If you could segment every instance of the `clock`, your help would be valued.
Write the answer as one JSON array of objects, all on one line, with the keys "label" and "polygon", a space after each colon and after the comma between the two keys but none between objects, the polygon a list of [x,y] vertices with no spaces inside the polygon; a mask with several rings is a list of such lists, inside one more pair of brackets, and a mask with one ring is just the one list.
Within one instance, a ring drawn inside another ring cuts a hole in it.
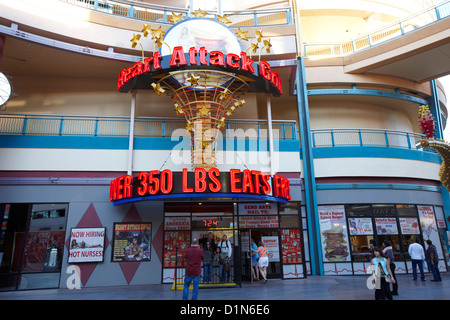
[{"label": "clock", "polygon": [[12,88],[11,84],[7,78],[4,74],[0,72],[0,110],[6,110],[6,104],[10,98],[12,92]]}]

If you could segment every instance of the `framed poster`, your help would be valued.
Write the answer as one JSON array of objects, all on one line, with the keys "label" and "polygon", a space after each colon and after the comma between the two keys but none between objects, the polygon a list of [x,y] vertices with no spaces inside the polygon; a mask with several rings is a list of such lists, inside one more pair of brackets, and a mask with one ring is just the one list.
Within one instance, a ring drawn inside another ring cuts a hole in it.
[{"label": "framed poster", "polygon": [[114,227],[112,243],[112,262],[134,262],[151,261],[151,223],[144,223],[115,223]]},{"label": "framed poster", "polygon": [[104,242],[105,232],[106,228],[72,228],[71,232],[68,263],[100,262],[103,262],[104,254]]},{"label": "framed poster", "polygon": [[348,235],[346,224],[346,220],[345,209],[343,205],[332,205],[328,206],[318,206],[319,213],[322,248],[323,262],[333,262],[350,261]]}]

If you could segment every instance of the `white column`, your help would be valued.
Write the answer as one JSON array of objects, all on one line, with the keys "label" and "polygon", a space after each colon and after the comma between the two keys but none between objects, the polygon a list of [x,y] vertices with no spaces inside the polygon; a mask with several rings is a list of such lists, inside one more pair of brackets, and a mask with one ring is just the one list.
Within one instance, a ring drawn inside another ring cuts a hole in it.
[{"label": "white column", "polygon": [[266,94],[267,111],[268,129],[269,147],[270,167],[270,172],[272,176],[275,174],[273,166],[273,155],[274,151],[273,148],[273,134],[272,125],[271,104],[271,98],[270,93]]},{"label": "white column", "polygon": [[128,175],[132,175],[133,167],[133,160],[134,138],[134,130],[135,118],[136,96],[136,91],[133,90],[132,93],[131,107],[130,114],[129,135],[129,139],[128,160],[128,166],[127,173]]}]

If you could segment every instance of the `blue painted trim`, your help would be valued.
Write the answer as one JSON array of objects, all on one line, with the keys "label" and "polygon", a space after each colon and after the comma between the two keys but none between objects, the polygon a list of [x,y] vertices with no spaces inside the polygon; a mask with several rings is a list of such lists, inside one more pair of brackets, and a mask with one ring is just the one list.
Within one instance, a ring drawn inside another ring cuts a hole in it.
[{"label": "blue painted trim", "polygon": [[[0,135],[0,148],[46,148],[69,149],[103,149],[128,150],[129,144],[128,137],[70,136],[47,135],[43,136],[39,135]],[[184,143],[182,139],[172,141],[171,137],[134,137],[134,150],[171,150],[175,148],[179,149],[190,150],[190,140],[186,139]],[[255,151],[268,151],[269,148],[267,139],[250,139],[222,139],[218,144],[218,150]],[[275,151],[292,152],[299,152],[299,140],[278,140],[275,144]]]},{"label": "blue painted trim", "polygon": [[427,104],[427,100],[422,99],[414,96],[396,92],[377,90],[363,89],[354,88],[350,89],[314,89],[308,90],[308,96],[338,95],[359,95],[364,96],[385,97],[407,101],[419,104],[420,105]]},{"label": "blue painted trim", "polygon": [[141,197],[137,197],[129,198],[118,200],[113,201],[113,205],[118,205],[128,203],[143,201],[147,201],[156,200],[160,201],[169,200],[183,199],[194,198],[235,198],[241,200],[246,200],[256,201],[254,200],[277,202],[284,204],[289,202],[285,199],[273,196],[265,196],[253,194],[246,194],[224,193],[193,193],[191,194],[187,193],[182,194],[164,194],[151,196]]},{"label": "blue painted trim", "polygon": [[317,270],[320,275],[324,275],[320,232],[318,209],[317,205],[313,153],[312,139],[311,135],[308,99],[306,84],[304,57],[297,57],[296,84],[299,121],[301,148],[305,189],[305,198],[308,226],[308,233],[310,249],[310,255],[311,271],[313,275],[317,275]]},{"label": "blue painted trim", "polygon": [[345,158],[354,157],[371,158],[369,157],[378,158],[390,158],[414,160],[430,162],[439,164],[442,162],[441,159],[437,153],[417,150],[405,149],[390,147],[362,147],[356,146],[354,147],[319,147],[313,149],[314,159],[333,158]]},{"label": "blue painted trim", "polygon": [[356,183],[321,183],[316,185],[316,190],[333,190],[352,189],[350,190],[359,189],[377,189],[400,190],[409,190],[424,191],[437,192],[442,193],[442,187],[438,186],[424,185],[414,184],[392,183],[362,183],[358,182]]},{"label": "blue painted trim", "polygon": [[438,139],[443,139],[443,131],[441,119],[440,105],[439,100],[437,89],[436,80],[431,80],[430,83],[430,87],[432,95],[431,96],[425,104],[428,104],[430,111],[432,114],[435,120],[436,124],[436,133],[435,137]]}]

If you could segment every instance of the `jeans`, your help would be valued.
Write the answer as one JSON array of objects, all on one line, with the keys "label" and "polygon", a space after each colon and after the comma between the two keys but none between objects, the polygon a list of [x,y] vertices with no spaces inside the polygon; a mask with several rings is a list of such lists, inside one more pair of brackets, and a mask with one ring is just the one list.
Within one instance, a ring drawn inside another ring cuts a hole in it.
[{"label": "jeans", "polygon": [[421,279],[424,280],[425,278],[423,266],[423,262],[422,260],[418,260],[412,259],[412,263],[413,279],[416,280],[417,278],[417,266],[419,266],[420,273],[421,275]]},{"label": "jeans", "polygon": [[204,265],[203,274],[203,281],[204,283],[209,282],[211,282],[212,268],[212,263],[208,263],[210,264]]},{"label": "jeans", "polygon": [[193,287],[192,300],[197,300],[199,287],[200,277],[200,275],[196,276],[193,276],[185,275],[184,282],[183,296],[183,300],[188,300],[189,292],[189,287],[191,283],[192,280],[193,282]]},{"label": "jeans", "polygon": [[433,275],[435,281],[436,280],[441,280],[441,278],[438,264],[440,263],[437,260],[436,264],[434,264],[430,261],[428,265],[429,265],[429,268]]},{"label": "jeans", "polygon": [[225,283],[225,282],[230,280],[230,271],[225,271],[226,267],[225,263],[221,265],[220,266],[220,272],[219,276],[220,280],[221,283]]}]

